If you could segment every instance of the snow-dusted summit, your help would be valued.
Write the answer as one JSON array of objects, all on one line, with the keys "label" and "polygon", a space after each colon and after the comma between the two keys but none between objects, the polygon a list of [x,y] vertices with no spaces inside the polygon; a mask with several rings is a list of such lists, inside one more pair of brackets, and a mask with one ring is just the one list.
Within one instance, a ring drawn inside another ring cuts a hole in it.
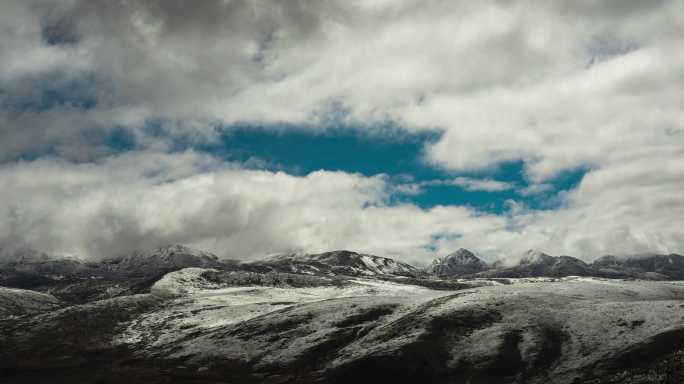
[{"label": "snow-dusted summit", "polygon": [[427,270],[430,273],[440,277],[447,277],[468,275],[484,271],[488,269],[490,266],[467,249],[461,248],[456,251],[444,257],[435,259]]}]

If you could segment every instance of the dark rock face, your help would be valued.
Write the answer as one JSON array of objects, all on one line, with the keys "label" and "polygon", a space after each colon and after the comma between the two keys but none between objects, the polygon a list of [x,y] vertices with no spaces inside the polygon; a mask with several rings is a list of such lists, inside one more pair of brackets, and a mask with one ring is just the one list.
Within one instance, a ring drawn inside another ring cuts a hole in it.
[{"label": "dark rock face", "polygon": [[439,277],[450,277],[470,275],[484,271],[489,269],[489,265],[469,251],[462,248],[442,258],[435,259],[428,268],[427,272]]}]

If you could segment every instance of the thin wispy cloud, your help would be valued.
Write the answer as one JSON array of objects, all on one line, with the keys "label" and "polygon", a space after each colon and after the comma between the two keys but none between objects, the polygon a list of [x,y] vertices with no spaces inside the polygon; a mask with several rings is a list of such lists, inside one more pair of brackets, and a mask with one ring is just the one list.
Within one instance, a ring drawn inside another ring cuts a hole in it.
[{"label": "thin wispy cloud", "polygon": [[466,177],[456,177],[456,178],[444,180],[434,180],[421,183],[425,186],[433,186],[438,185],[443,186],[448,185],[457,186],[469,191],[498,192],[513,189],[514,187],[511,183],[489,179],[481,179]]}]

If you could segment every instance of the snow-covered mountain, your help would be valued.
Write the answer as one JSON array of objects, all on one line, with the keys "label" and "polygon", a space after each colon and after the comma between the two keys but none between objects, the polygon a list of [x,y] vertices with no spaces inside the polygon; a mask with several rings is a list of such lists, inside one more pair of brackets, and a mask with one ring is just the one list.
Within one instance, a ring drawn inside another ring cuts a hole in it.
[{"label": "snow-covered mountain", "polygon": [[485,277],[494,278],[545,277],[590,276],[594,274],[590,265],[576,258],[568,256],[552,256],[536,250],[529,250],[520,255],[495,261],[490,265],[480,259],[471,252],[465,249],[460,249],[449,255],[435,260],[426,270],[437,277]]},{"label": "snow-covered mountain", "polygon": [[437,259],[425,270],[388,258],[348,251],[337,251],[313,254],[309,253],[289,253],[273,255],[261,260],[240,263],[234,260],[220,260],[214,254],[179,245],[172,245],[152,250],[133,252],[129,254],[100,261],[85,261],[69,255],[53,255],[32,251],[23,252],[12,258],[4,258],[0,265],[0,286],[33,290],[50,294],[67,303],[83,303],[93,300],[149,291],[150,287],[166,273],[189,267],[254,272],[281,272],[325,276],[366,276],[390,279],[400,277],[418,278],[423,286],[440,287],[454,287],[460,284],[457,280],[463,278],[500,278],[590,276],[610,278],[630,278],[654,280],[669,280],[684,279],[684,256],[674,254],[666,255],[640,255],[628,257],[603,256],[590,265],[571,256],[553,256],[537,251],[530,251],[513,258],[500,260],[488,265],[468,250],[461,249],[445,257]]},{"label": "snow-covered mountain", "polygon": [[433,260],[432,264],[427,267],[427,272],[436,276],[443,277],[449,277],[469,275],[484,271],[489,269],[489,265],[484,261],[479,258],[467,249],[462,248],[444,257]]},{"label": "snow-covered mountain", "polygon": [[291,253],[272,255],[260,260],[244,263],[244,266],[257,270],[312,274],[362,276],[384,275],[403,276],[416,276],[421,275],[421,271],[417,268],[408,264],[396,261],[392,259],[373,255],[359,253],[343,250],[315,254],[299,253]]},{"label": "snow-covered mountain", "polygon": [[54,255],[33,251],[23,251],[4,259],[0,264],[0,286],[46,291],[51,287],[58,285],[70,284],[77,280],[99,278],[101,274],[99,268],[70,255]]},{"label": "snow-covered mountain", "polygon": [[[442,383],[447,382],[502,383],[681,383],[684,378],[684,321],[680,312],[684,306],[684,283],[562,276],[588,274],[618,277],[674,278],[684,257],[677,255],[644,255],[629,258],[603,257],[591,265],[569,256],[551,256],[535,250],[489,266],[470,252],[462,249],[434,262],[429,273],[392,259],[347,251],[312,254],[278,254],[259,261],[238,264],[220,261],[215,255],[181,246],[169,246],[94,263],[39,256],[0,265],[0,284],[32,282],[31,291],[0,286],[0,381],[10,383],[39,382],[118,382],[122,376],[131,384],[157,382],[153,378],[190,383],[227,382],[252,383]],[[3,276],[19,276],[19,280],[2,280]]]},{"label": "snow-covered mountain", "polygon": [[129,254],[105,260],[102,264],[105,269],[117,273],[135,276],[151,276],[188,267],[219,268],[223,266],[216,255],[211,253],[195,249],[180,245],[171,245],[148,251],[136,251]]},{"label": "snow-covered mountain", "polygon": [[576,276],[590,276],[594,275],[593,270],[591,266],[579,259],[569,256],[552,256],[537,250],[529,250],[521,255],[506,259],[499,260],[492,265],[492,269],[482,272],[476,275],[480,277],[498,277],[509,278],[532,277],[553,277]]},{"label": "snow-covered mountain", "polygon": [[52,255],[36,252],[24,252],[0,264],[0,286],[34,290],[51,294],[66,302],[73,303],[80,303],[123,295],[146,292],[152,284],[166,273],[188,267],[223,268],[227,265],[221,263],[215,255],[205,252],[178,245],[172,245],[148,251],[140,251],[100,261],[83,261],[74,257],[62,255]]},{"label": "snow-covered mountain", "polygon": [[24,249],[5,256],[0,261],[0,270],[7,270],[11,269],[23,273],[33,273],[58,276],[73,274],[80,270],[87,268],[86,263],[81,259],[73,255],[65,254],[50,254],[30,249]]},{"label": "snow-covered mountain", "polygon": [[609,255],[603,256],[597,259],[592,263],[597,275],[608,277],[621,276],[650,279],[661,279],[684,280],[684,256],[676,254],[642,254],[620,257]]}]

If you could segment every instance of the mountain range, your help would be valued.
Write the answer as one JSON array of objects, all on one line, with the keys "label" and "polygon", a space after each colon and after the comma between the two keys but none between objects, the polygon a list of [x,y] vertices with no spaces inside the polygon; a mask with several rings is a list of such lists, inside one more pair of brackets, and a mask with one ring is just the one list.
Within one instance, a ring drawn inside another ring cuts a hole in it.
[{"label": "mountain range", "polygon": [[440,277],[483,278],[564,277],[569,276],[582,276],[653,280],[679,280],[684,279],[684,256],[676,254],[661,255],[657,254],[648,254],[618,257],[614,256],[601,256],[590,264],[571,256],[552,256],[538,251],[530,250],[514,258],[498,260],[490,265],[466,249],[460,249],[455,252],[443,258],[436,259],[428,268],[428,272]]},{"label": "mountain range", "polygon": [[684,286],[681,277],[682,255],[604,256],[589,264],[568,256],[551,256],[534,250],[489,264],[464,248],[439,259],[422,269],[392,259],[348,251],[279,254],[252,261],[222,260],[211,253],[175,245],[96,261],[34,253],[0,263],[0,377],[2,383],[168,383],[405,383],[552,383],[628,384],[681,383],[684,378]]},{"label": "mountain range", "polygon": [[172,245],[148,251],[140,251],[99,261],[85,261],[72,257],[51,256],[41,253],[24,253],[19,258],[0,262],[0,286],[48,292],[63,300],[77,303],[135,293],[145,292],[166,273],[190,267],[211,268],[227,271],[245,271],[259,273],[275,272],[327,276],[372,276],[385,279],[406,278],[418,279],[423,284],[451,286],[446,279],[492,279],[577,276],[611,278],[653,280],[684,280],[684,256],[675,254],[663,255],[656,254],[627,257],[603,256],[589,264],[570,256],[553,256],[537,251],[528,251],[514,258],[499,260],[490,264],[465,249],[460,249],[444,257],[436,258],[427,268],[420,268],[389,258],[343,250],[313,254],[301,253],[287,253],[271,255],[259,260],[246,261],[222,260],[211,253],[179,245]]}]

